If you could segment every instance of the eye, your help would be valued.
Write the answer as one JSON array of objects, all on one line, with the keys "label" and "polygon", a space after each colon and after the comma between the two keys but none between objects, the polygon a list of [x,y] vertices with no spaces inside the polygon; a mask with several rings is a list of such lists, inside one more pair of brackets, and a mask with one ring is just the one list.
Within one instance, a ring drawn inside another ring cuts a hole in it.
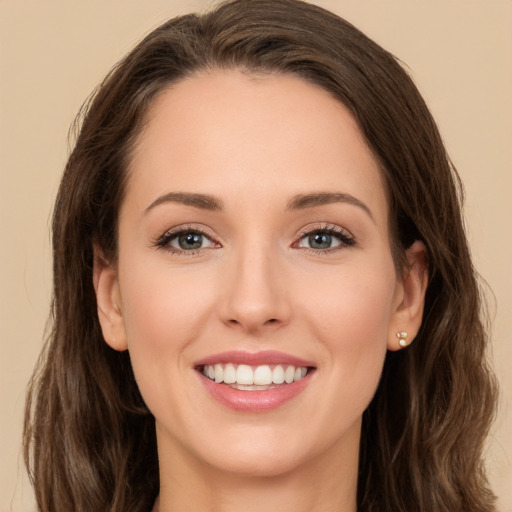
[{"label": "eye", "polygon": [[329,249],[340,245],[341,241],[337,237],[325,232],[316,232],[303,237],[299,242],[299,247],[306,247],[314,249]]},{"label": "eye", "polygon": [[198,251],[219,246],[207,235],[200,230],[187,228],[185,229],[174,230],[166,233],[156,241],[155,245],[175,253],[183,253],[194,254]]},{"label": "eye", "polygon": [[321,227],[304,232],[301,237],[295,245],[295,247],[309,249],[316,251],[327,251],[355,245],[355,239],[345,230],[337,226]]},{"label": "eye", "polygon": [[189,232],[183,232],[173,236],[168,242],[168,245],[177,249],[188,251],[191,250],[197,250],[214,244],[207,236],[201,233],[200,232]]}]

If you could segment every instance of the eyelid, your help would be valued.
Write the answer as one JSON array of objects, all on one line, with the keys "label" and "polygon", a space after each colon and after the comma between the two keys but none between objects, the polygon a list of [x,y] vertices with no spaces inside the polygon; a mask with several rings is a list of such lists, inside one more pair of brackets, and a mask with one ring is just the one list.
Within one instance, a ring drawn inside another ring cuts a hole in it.
[{"label": "eyelid", "polygon": [[167,230],[161,235],[152,240],[152,247],[159,249],[163,249],[175,254],[193,255],[211,248],[201,248],[193,250],[183,250],[170,246],[169,242],[181,234],[186,233],[197,233],[207,238],[217,247],[221,247],[221,245],[211,231],[203,226],[199,226],[190,224],[181,225],[175,226]]},{"label": "eyelid", "polygon": [[320,222],[316,223],[310,224],[300,229],[296,237],[299,238],[317,231],[333,231],[331,232],[342,234],[349,238],[355,239],[354,235],[347,229],[336,224],[325,222]]},{"label": "eyelid", "polygon": [[[349,247],[356,245],[356,239],[350,231],[338,225],[329,223],[318,223],[306,226],[299,231],[295,240],[292,245],[292,247],[299,248],[303,250],[310,251],[315,254],[324,254],[337,251]],[[322,250],[304,247],[298,247],[298,244],[303,238],[317,232],[324,232],[336,236],[340,239],[341,244],[332,248]]]},{"label": "eyelid", "polygon": [[[308,225],[301,229],[298,233],[292,245],[293,248],[297,248],[317,254],[325,254],[356,245],[356,239],[349,230],[340,226],[335,224],[322,222]],[[182,224],[171,228],[167,230],[161,235],[152,240],[152,247],[159,249],[163,249],[176,254],[193,255],[211,248],[201,248],[194,250],[183,250],[170,246],[169,242],[180,234],[189,232],[198,233],[207,238],[217,247],[222,247],[216,236],[207,227],[191,224]],[[316,232],[324,232],[338,237],[341,243],[337,246],[327,249],[316,249],[304,247],[299,247],[298,244],[303,238]]]}]

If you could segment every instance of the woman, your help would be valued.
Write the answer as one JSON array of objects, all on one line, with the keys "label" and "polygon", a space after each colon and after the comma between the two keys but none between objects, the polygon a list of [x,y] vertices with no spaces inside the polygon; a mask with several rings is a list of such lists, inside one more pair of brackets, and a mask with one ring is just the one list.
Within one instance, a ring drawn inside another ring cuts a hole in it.
[{"label": "woman", "polygon": [[26,452],[40,510],[211,510],[254,509],[410,511],[494,510],[480,455],[494,409],[496,390],[485,360],[486,335],[479,317],[480,299],[461,221],[459,185],[431,116],[414,85],[395,59],[349,24],[320,8],[292,0],[231,1],[204,15],[179,17],[159,27],[112,71],[85,110],[79,135],[63,178],[54,213],[54,282],[53,330],[31,388],[27,407]]}]

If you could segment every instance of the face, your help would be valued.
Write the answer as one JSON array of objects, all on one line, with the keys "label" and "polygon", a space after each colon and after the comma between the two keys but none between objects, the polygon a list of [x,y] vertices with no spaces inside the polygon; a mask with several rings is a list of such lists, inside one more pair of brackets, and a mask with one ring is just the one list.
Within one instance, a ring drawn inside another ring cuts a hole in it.
[{"label": "face", "polygon": [[379,168],[350,112],[327,92],[293,76],[247,75],[233,70],[196,75],[170,87],[155,100],[131,161],[128,184],[119,220],[119,256],[116,268],[95,269],[101,325],[107,342],[120,351],[128,348],[139,388],[156,421],[160,457],[171,456],[201,466],[245,474],[276,475],[318,460],[357,459],[361,417],[377,387],[387,348],[395,348],[397,330],[412,329],[407,284],[396,272],[390,249],[387,200]]}]

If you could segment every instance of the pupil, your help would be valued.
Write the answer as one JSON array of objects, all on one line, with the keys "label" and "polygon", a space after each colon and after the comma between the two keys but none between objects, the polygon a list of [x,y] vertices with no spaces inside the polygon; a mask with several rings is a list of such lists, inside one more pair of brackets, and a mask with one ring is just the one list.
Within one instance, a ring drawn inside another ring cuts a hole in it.
[{"label": "pupil", "polygon": [[197,249],[201,248],[202,242],[202,235],[197,233],[187,233],[179,237],[179,244],[182,249]]},{"label": "pupil", "polygon": [[331,246],[332,239],[331,235],[324,233],[317,233],[309,236],[309,243],[311,248],[322,249],[330,248]]}]

